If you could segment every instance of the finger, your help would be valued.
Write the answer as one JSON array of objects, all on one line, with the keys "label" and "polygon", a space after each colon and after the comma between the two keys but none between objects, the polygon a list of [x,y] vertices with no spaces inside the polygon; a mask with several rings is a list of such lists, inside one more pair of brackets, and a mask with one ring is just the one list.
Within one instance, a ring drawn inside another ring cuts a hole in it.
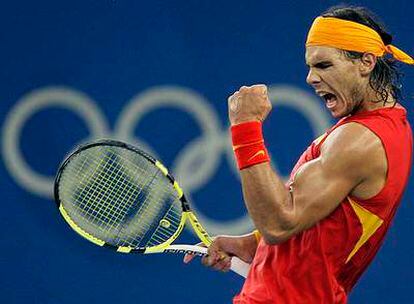
[{"label": "finger", "polygon": [[213,269],[218,270],[216,271],[221,271],[225,272],[229,270],[231,265],[231,258],[227,256],[225,258],[221,259],[218,261],[213,265]]},{"label": "finger", "polygon": [[236,91],[236,92],[232,94],[232,95],[228,97],[228,101],[229,103],[231,102],[236,98],[237,98],[238,95],[239,97],[239,91]]},{"label": "finger", "polygon": [[229,103],[229,107],[230,111],[234,112],[235,113],[239,111],[240,109],[240,99],[238,95],[236,98]]},{"label": "finger", "polygon": [[222,259],[221,255],[216,252],[212,252],[202,258],[201,261],[203,265],[209,267],[213,267],[216,263]]},{"label": "finger", "polygon": [[267,86],[263,84],[256,84],[258,85],[254,85],[251,87],[254,91],[259,92],[263,94],[267,94]]},{"label": "finger", "polygon": [[[194,259],[195,255],[187,253],[187,254],[184,255],[183,262],[187,264],[188,263],[192,261]],[[205,247],[207,246],[203,243],[202,242],[195,244],[195,246]]]},{"label": "finger", "polygon": [[195,255],[189,254],[185,254],[183,260],[183,262],[187,264],[188,263],[192,261],[194,259]]},{"label": "finger", "polygon": [[201,258],[201,261],[202,265],[207,266],[208,268],[209,264],[209,261],[207,257],[208,256],[205,256]]},{"label": "finger", "polygon": [[247,86],[243,86],[238,90],[243,93],[244,92],[248,91],[249,89],[249,87]]},{"label": "finger", "polygon": [[209,256],[205,256],[201,258],[201,262],[202,264],[203,265],[207,267],[211,267],[213,264],[211,258],[207,257]]}]

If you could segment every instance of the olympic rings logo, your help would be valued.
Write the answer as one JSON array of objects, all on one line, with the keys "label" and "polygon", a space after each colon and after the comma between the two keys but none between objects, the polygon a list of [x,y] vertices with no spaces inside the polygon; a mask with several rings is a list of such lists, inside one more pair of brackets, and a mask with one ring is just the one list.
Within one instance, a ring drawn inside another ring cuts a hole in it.
[{"label": "olympic rings logo", "polygon": [[[90,134],[86,140],[105,137],[115,138],[136,144],[155,156],[159,155],[149,144],[134,135],[134,127],[149,113],[162,107],[175,108],[183,111],[192,117],[199,126],[202,134],[182,148],[173,162],[171,170],[179,181],[189,197],[201,188],[206,186],[217,170],[223,153],[233,172],[238,178],[237,169],[234,162],[232,149],[229,141],[228,128],[222,126],[218,117],[210,102],[196,92],[187,88],[172,86],[153,87],[133,97],[121,112],[112,132],[104,115],[95,101],[83,93],[67,87],[47,87],[35,90],[23,96],[10,111],[5,120],[2,132],[2,152],[5,164],[9,173],[21,187],[34,194],[47,198],[52,198],[54,176],[46,176],[32,169],[24,158],[19,145],[22,130],[29,118],[37,112],[49,107],[60,107],[72,112],[81,118],[85,122]],[[331,123],[330,116],[321,106],[317,98],[296,87],[285,85],[274,85],[269,87],[269,95],[273,105],[277,107],[281,105],[291,108],[300,113],[309,121],[315,136],[325,132]],[[224,232],[235,234],[245,233],[251,229],[252,225],[248,215],[223,223],[207,217],[197,210],[195,202],[190,198],[192,204],[202,222],[211,233],[215,234]],[[276,168],[278,164],[272,163]]]}]

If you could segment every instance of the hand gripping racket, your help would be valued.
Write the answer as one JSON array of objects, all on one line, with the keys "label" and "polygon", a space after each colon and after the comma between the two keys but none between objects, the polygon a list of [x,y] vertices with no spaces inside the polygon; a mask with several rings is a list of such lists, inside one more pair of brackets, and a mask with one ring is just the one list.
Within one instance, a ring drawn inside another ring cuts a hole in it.
[{"label": "hand gripping racket", "polygon": [[[113,249],[123,253],[140,253],[144,254],[169,252],[176,253],[188,253],[203,256],[207,254],[207,248],[193,245],[171,245],[181,233],[185,225],[189,222],[196,234],[205,246],[209,246],[212,240],[195,216],[179,185],[165,167],[158,161],[140,149],[119,141],[109,140],[104,140],[86,144],[79,147],[64,160],[58,171],[54,187],[54,195],[61,214],[72,229],[85,238],[97,245]],[[233,256],[230,269],[246,278],[250,265]]]}]

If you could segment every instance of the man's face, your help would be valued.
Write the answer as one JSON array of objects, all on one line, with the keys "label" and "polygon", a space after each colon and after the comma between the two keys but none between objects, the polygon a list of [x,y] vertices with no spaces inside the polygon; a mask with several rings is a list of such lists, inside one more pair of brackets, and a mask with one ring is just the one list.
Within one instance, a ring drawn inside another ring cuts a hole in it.
[{"label": "man's face", "polygon": [[346,57],[342,51],[334,48],[318,46],[306,47],[306,56],[305,54],[306,63],[309,68],[309,72],[306,79],[307,83],[315,89],[316,94],[320,96],[325,102],[327,108],[335,118],[344,117],[357,110],[363,101],[367,93],[367,77],[363,77],[361,74],[358,60],[352,60]]}]

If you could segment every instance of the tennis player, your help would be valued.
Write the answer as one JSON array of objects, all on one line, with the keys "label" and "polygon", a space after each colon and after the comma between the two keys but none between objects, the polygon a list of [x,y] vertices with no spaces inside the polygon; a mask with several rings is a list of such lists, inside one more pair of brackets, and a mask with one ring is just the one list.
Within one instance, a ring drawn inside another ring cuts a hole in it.
[{"label": "tennis player", "polygon": [[[400,84],[396,61],[414,65],[414,59],[391,44],[393,39],[366,9],[355,7],[334,7],[315,19],[309,31],[306,43],[306,63],[310,69],[306,81],[322,99],[330,113],[340,120],[323,135],[314,141],[301,156],[291,174],[289,182],[286,186],[271,166],[262,133],[262,123],[272,109],[265,85],[243,86],[229,98],[229,115],[234,152],[240,171],[245,202],[249,213],[257,229],[254,233],[238,237],[218,236],[209,249],[209,255],[202,260],[203,264],[226,272],[230,263],[229,256],[236,256],[253,265],[240,293],[233,300],[234,304],[278,303],[346,303],[348,295],[379,249],[389,228],[407,184],[412,161],[412,132],[406,116],[406,111],[400,104]],[[191,260],[192,256],[185,256],[185,262]]]}]

